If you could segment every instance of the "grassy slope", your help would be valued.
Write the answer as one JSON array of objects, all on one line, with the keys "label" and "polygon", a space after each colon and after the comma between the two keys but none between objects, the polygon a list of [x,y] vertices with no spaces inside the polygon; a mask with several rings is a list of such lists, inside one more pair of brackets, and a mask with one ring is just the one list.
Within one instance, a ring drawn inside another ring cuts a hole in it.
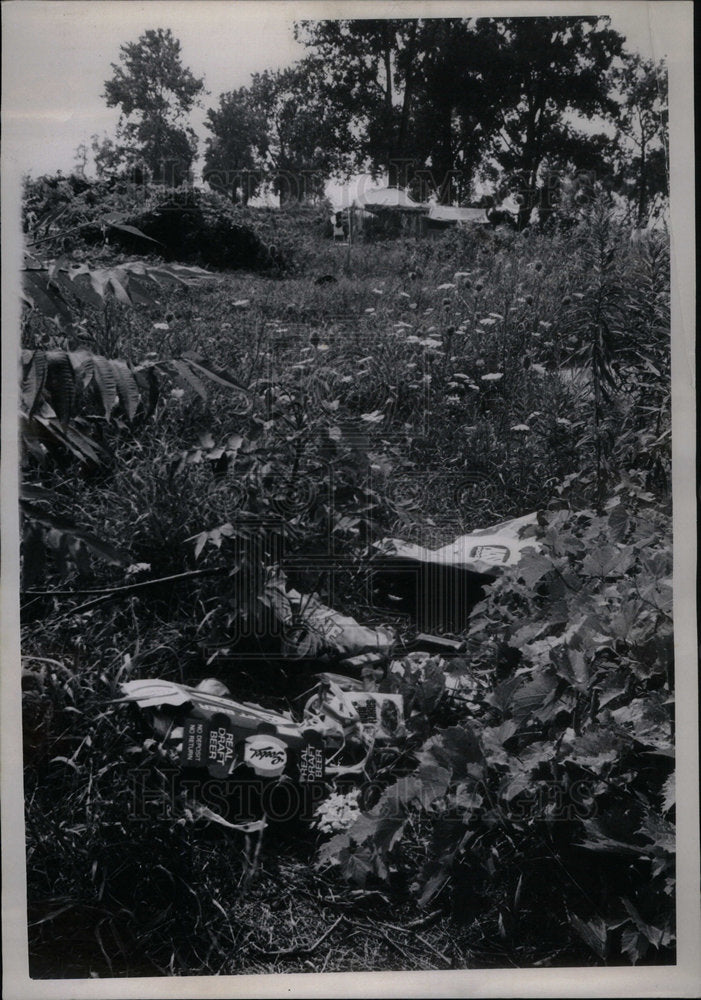
[{"label": "grassy slope", "polygon": [[[568,952],[538,917],[538,930],[505,940],[498,926],[499,898],[457,923],[443,910],[427,928],[405,926],[424,915],[412,904],[361,896],[308,868],[315,837],[305,830],[271,832],[257,872],[248,879],[237,836],[162,820],[130,820],[129,766],[155,767],[130,718],[106,707],[120,678],[147,675],[189,680],[212,673],[199,646],[203,619],[220,597],[217,584],[203,584],[72,616],[57,602],[29,603],[25,611],[25,653],[28,867],[33,974],[40,976],[102,975],[307,971],[587,963],[589,953],[576,947]],[[591,444],[581,443],[577,393],[551,372],[577,344],[567,321],[567,302],[584,277],[580,236],[515,236],[480,233],[429,244],[406,241],[344,249],[303,234],[305,273],[279,278],[233,273],[194,293],[172,293],[155,309],[129,312],[115,306],[88,318],[82,343],[99,353],[134,361],[195,350],[249,383],[279,371],[295,387],[291,366],[306,356],[315,375],[308,386],[329,388],[345,414],[384,413],[385,421],[370,428],[375,452],[394,466],[379,473],[386,502],[373,517],[371,535],[395,534],[435,543],[462,531],[547,505],[564,478],[591,463]],[[213,389],[206,401],[176,385],[164,384],[162,398],[147,425],[104,431],[118,461],[107,473],[81,477],[72,469],[34,473],[64,497],[66,509],[160,575],[194,566],[188,538],[233,516],[232,481],[215,482],[205,465],[190,465],[173,478],[168,463],[206,431],[217,439],[244,429],[224,390]],[[269,694],[271,676],[264,672],[239,678],[233,693],[259,700]],[[269,951],[314,944],[340,915],[344,918],[311,954],[265,955]],[[87,586],[123,582],[115,570],[94,566]],[[456,495],[455,484],[477,469],[486,487]],[[24,337],[30,347],[47,342],[48,330],[31,320]],[[73,589],[84,581],[61,578],[49,564],[45,584]],[[453,373],[465,373],[477,388],[464,390]],[[332,274],[338,281],[318,286],[315,276]],[[306,403],[316,416],[319,393]],[[417,434],[417,416],[428,417]]]}]

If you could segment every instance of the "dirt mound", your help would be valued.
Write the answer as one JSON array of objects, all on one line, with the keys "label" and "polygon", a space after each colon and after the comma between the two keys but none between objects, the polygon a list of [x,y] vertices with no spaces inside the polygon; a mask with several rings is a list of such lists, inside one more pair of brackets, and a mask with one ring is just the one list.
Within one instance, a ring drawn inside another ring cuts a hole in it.
[{"label": "dirt mound", "polygon": [[[147,244],[139,235],[122,228],[110,227],[109,241],[130,253],[143,253],[146,248],[167,260],[227,270],[238,269],[265,270],[285,265],[278,252],[266,245],[251,228],[236,223],[229,217],[203,207],[195,201],[174,200],[164,202],[149,210],[130,216],[123,222],[156,242]],[[96,225],[83,233],[83,237],[91,243],[103,239],[101,226]]]}]

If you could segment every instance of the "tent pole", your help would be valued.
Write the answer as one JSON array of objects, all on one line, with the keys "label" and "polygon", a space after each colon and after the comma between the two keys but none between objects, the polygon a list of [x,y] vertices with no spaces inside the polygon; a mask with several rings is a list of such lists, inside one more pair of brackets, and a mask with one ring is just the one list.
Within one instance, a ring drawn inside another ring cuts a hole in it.
[{"label": "tent pole", "polygon": [[353,209],[352,205],[349,209],[348,216],[349,223],[348,228],[348,244],[346,256],[346,271],[350,271],[351,251],[353,232]]}]

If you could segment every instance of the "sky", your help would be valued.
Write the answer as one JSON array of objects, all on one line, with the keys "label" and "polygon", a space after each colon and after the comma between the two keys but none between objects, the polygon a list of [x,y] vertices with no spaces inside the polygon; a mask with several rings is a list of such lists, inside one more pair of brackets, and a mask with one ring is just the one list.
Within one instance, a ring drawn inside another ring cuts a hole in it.
[{"label": "sky", "polygon": [[[396,4],[328,2],[295,3],[247,0],[212,0],[205,2],[158,0],[91,0],[87,2],[68,0],[11,0],[2,4],[3,50],[2,145],[3,167],[37,176],[60,169],[65,173],[74,169],[76,148],[96,133],[113,135],[119,111],[107,108],[101,94],[123,43],[136,40],[148,28],[169,27],[181,43],[183,63],[204,80],[209,94],[204,97],[204,108],[194,113],[191,121],[203,145],[205,108],[217,105],[220,93],[248,84],[252,72],[285,67],[304,55],[304,47],[294,41],[292,21],[301,17],[360,16],[396,14]],[[675,4],[628,1],[620,3],[512,3],[434,2],[429,7],[432,16],[514,15],[520,13],[608,13],[614,28],[627,38],[628,47],[648,57],[661,58],[665,52],[663,9]],[[427,5],[406,1],[401,7],[406,16],[426,14]]]}]

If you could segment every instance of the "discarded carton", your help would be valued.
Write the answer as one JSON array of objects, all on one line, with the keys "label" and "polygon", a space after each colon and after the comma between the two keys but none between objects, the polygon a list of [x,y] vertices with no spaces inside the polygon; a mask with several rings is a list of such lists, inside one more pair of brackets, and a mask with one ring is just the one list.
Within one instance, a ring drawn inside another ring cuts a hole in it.
[{"label": "discarded carton", "polygon": [[373,594],[378,603],[391,604],[394,611],[406,613],[425,628],[441,631],[460,631],[466,626],[470,611],[484,597],[484,587],[506,567],[517,565],[526,549],[541,547],[534,537],[538,514],[533,513],[455,538],[450,544],[437,549],[431,549],[395,538],[384,539],[376,545],[373,560]]},{"label": "discarded carton", "polygon": [[302,720],[297,721],[288,713],[275,712],[249,703],[240,703],[224,695],[209,693],[222,687],[212,679],[202,682],[197,688],[162,680],[133,680],[122,683],[123,696],[118,702],[133,702],[150,714],[152,728],[159,737],[162,749],[185,768],[204,770],[213,778],[243,777],[250,773],[260,778],[276,779],[285,774],[301,783],[363,769],[375,743],[396,741],[405,735],[402,698],[397,695],[383,695],[362,690],[362,682],[334,674],[320,674],[313,693],[304,707]]}]

